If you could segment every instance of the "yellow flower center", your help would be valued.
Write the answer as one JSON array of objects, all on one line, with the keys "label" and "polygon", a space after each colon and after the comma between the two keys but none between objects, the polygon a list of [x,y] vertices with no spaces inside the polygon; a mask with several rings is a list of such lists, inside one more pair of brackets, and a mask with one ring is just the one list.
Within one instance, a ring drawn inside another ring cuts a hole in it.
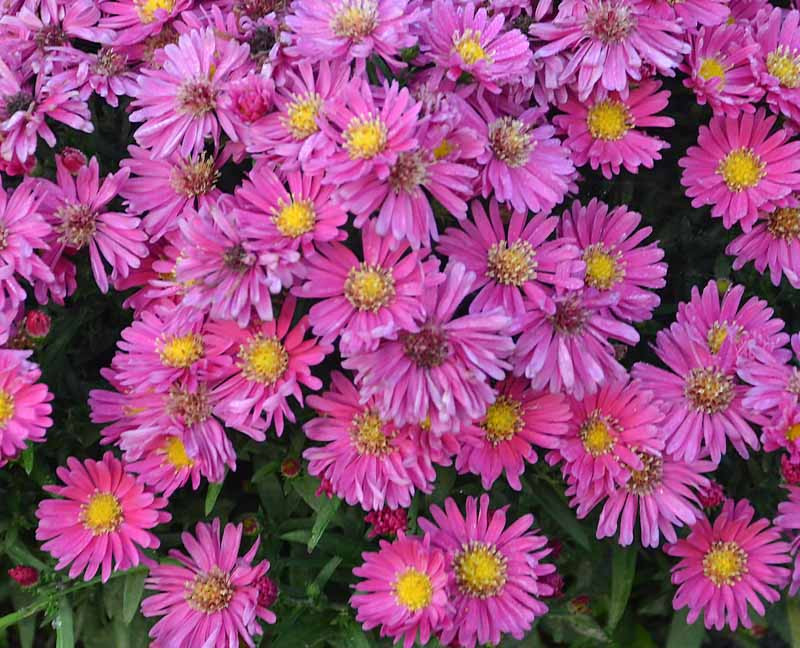
[{"label": "yellow flower center", "polygon": [[717,354],[728,336],[728,327],[726,323],[722,322],[715,322],[710,328],[707,334],[707,343],[712,354]]},{"label": "yellow flower center", "polygon": [[198,574],[192,583],[187,583],[186,601],[193,610],[208,614],[212,614],[227,608],[233,597],[235,590],[228,574],[223,573],[216,565],[207,573]]},{"label": "yellow flower center", "polygon": [[748,557],[745,551],[735,541],[715,541],[703,559],[703,573],[715,586],[732,585],[741,579],[748,570],[747,565]]},{"label": "yellow flower center", "polygon": [[374,455],[379,456],[391,452],[392,448],[390,443],[391,439],[384,431],[384,423],[376,412],[370,410],[357,414],[352,420],[351,437],[358,452],[362,455]]},{"label": "yellow flower center", "polygon": [[455,556],[453,560],[453,565],[459,589],[466,594],[483,599],[491,597],[497,594],[505,584],[507,575],[507,560],[495,547],[481,542],[471,542],[462,548]]},{"label": "yellow flower center", "polygon": [[785,207],[777,209],[768,215],[767,231],[774,237],[788,241],[800,238],[800,208]]},{"label": "yellow flower center", "polygon": [[615,444],[615,436],[612,432],[610,422],[598,411],[594,411],[581,426],[579,433],[585,449],[594,457],[598,457],[611,452]]},{"label": "yellow flower center", "polygon": [[187,454],[185,446],[180,438],[176,436],[170,436],[166,441],[164,446],[165,462],[177,470],[175,471],[194,467],[194,462]]},{"label": "yellow flower center", "polygon": [[587,116],[587,126],[592,137],[604,141],[617,141],[623,138],[634,125],[634,119],[626,105],[617,100],[607,99],[595,103],[589,110]]},{"label": "yellow flower center", "polygon": [[489,125],[489,144],[496,157],[510,167],[515,168],[521,167],[527,163],[534,145],[528,132],[525,123],[510,116],[506,116],[496,120]]},{"label": "yellow flower center", "polygon": [[175,4],[175,0],[138,0],[138,10],[140,21],[145,24],[152,22],[155,18],[155,14],[158,9],[163,10],[169,13],[173,10]]},{"label": "yellow flower center", "polygon": [[719,91],[725,86],[725,68],[719,60],[714,57],[703,59],[697,74],[705,81],[707,81],[713,78],[719,79],[716,86]]},{"label": "yellow flower center", "polygon": [[731,151],[721,160],[717,169],[717,173],[722,176],[727,186],[731,191],[738,192],[756,186],[766,174],[765,169],[766,165],[752,149],[739,148]]},{"label": "yellow flower center", "polygon": [[80,518],[86,528],[96,536],[116,532],[121,525],[124,518],[122,508],[117,497],[110,493],[96,493],[90,497],[89,502],[81,507],[81,514]]},{"label": "yellow flower center", "polygon": [[279,200],[278,208],[272,217],[272,221],[281,234],[290,238],[297,238],[313,230],[316,223],[316,216],[313,202],[310,200],[291,201],[288,205],[283,200]]},{"label": "yellow flower center", "polygon": [[586,273],[585,280],[586,284],[599,290],[609,290],[624,278],[624,269],[620,262],[621,254],[612,252],[601,243],[590,245],[585,251],[583,257],[586,267]]},{"label": "yellow flower center", "polygon": [[520,286],[535,277],[536,262],[534,261],[535,252],[529,242],[522,240],[517,240],[509,248],[506,241],[501,241],[492,245],[487,253],[487,269],[486,274],[500,284],[507,285]]},{"label": "yellow flower center", "polygon": [[686,379],[685,388],[685,395],[695,409],[708,414],[715,414],[727,409],[734,398],[733,378],[714,368],[693,368]]},{"label": "yellow flower center", "polygon": [[485,431],[487,440],[495,446],[504,441],[511,440],[524,426],[521,414],[521,406],[519,402],[505,396],[498,396],[495,402],[489,406],[485,419],[482,426]]},{"label": "yellow flower center", "polygon": [[425,608],[431,603],[433,595],[433,588],[430,578],[424,573],[413,568],[409,568],[398,576],[393,587],[394,593],[398,603],[413,613]]},{"label": "yellow flower center", "polygon": [[188,368],[195,362],[202,358],[204,351],[204,346],[202,338],[199,335],[192,333],[181,336],[172,336],[165,341],[160,352],[160,358],[163,365],[175,368]]},{"label": "yellow flower center", "polygon": [[388,130],[379,117],[365,119],[361,117],[354,117],[343,134],[345,145],[351,159],[371,159],[383,151],[388,143]]},{"label": "yellow flower center", "polygon": [[262,383],[266,385],[273,385],[281,378],[288,366],[289,356],[284,346],[276,336],[266,337],[260,334],[252,339],[249,343],[241,345],[238,355],[240,361],[239,365],[243,374],[248,380]]},{"label": "yellow flower center", "polygon": [[780,45],[767,56],[767,67],[769,74],[777,78],[783,87],[794,89],[800,87],[800,55],[797,50],[790,51],[788,47],[784,45]]},{"label": "yellow flower center", "polygon": [[295,140],[303,140],[316,133],[319,129],[316,119],[322,107],[322,99],[317,93],[309,93],[303,96],[295,96],[293,101],[289,106],[287,110],[287,116],[283,121],[284,126],[291,134]]},{"label": "yellow flower center", "polygon": [[334,34],[343,38],[348,38],[356,43],[360,42],[374,31],[378,24],[379,13],[377,0],[344,0],[332,18],[331,27]]},{"label": "yellow flower center", "polygon": [[650,495],[657,486],[661,484],[663,471],[663,460],[659,457],[638,452],[637,453],[643,464],[642,470],[632,470],[629,479],[625,485],[628,491],[638,496],[645,496]]},{"label": "yellow flower center", "polygon": [[467,28],[461,36],[457,38],[454,36],[453,51],[455,51],[466,65],[472,65],[483,60],[491,60],[489,56],[481,45],[480,41],[481,33]]},{"label": "yellow flower center", "polygon": [[791,425],[786,429],[785,436],[789,442],[793,442],[800,439],[800,423],[796,423]]},{"label": "yellow flower center", "polygon": [[395,283],[391,270],[363,262],[358,266],[351,267],[344,285],[345,296],[352,306],[360,311],[368,311],[375,312],[389,303],[395,295]]},{"label": "yellow flower center", "polygon": [[13,395],[5,390],[0,389],[0,428],[5,426],[9,420],[13,417],[15,410],[15,400]]},{"label": "yellow flower center", "polygon": [[446,158],[455,148],[453,144],[446,139],[442,139],[442,140],[433,150],[433,155],[436,160],[440,160]]}]

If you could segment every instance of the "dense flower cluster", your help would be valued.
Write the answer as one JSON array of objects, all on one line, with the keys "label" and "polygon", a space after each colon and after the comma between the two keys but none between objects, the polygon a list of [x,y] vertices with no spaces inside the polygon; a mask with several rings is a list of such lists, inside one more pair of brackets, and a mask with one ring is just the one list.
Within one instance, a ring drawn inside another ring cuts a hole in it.
[{"label": "dense flower cluster", "polygon": [[[797,487],[793,485],[773,528],[745,501],[726,500],[711,475],[731,448],[744,459],[757,450],[781,451],[787,476],[800,469],[800,336],[791,337],[765,301],[715,281],[695,290],[654,342],[658,364],[621,362],[659,306],[668,268],[645,214],[578,194],[582,171],[599,170],[606,179],[650,170],[668,147],[665,77],[680,77],[711,116],[679,163],[688,199],[739,233],[726,248],[736,270],[753,260],[756,270],[800,289],[800,11],[740,0],[538,0],[293,0],[5,0],[0,19],[0,344],[0,444],[0,467],[16,458],[51,427],[50,395],[27,351],[11,350],[45,336],[50,323],[26,308],[26,300],[65,305],[78,289],[77,259],[84,254],[100,292],[130,290],[125,305],[134,315],[88,404],[108,451],[100,461],[70,458],[37,511],[37,537],[73,579],[152,563],[143,613],[160,619],[151,630],[154,645],[173,648],[251,646],[274,616],[258,542],[241,557],[242,526],[200,523],[168,565],[151,561],[173,492],[220,481],[237,466],[236,444],[289,433],[305,435],[307,471],[321,481],[320,491],[365,510],[374,535],[397,536],[364,556],[351,602],[360,623],[411,648],[416,640],[471,647],[526,636],[559,581],[544,559],[551,550],[528,514],[506,527],[506,509],[490,510],[488,495],[419,512],[419,534],[405,533],[414,494],[434,492],[438,466],[477,476],[487,492],[500,479],[520,492],[527,466],[542,459],[560,470],[570,503],[580,519],[599,509],[596,536],[664,550],[676,558],[674,606],[716,628],[749,626],[748,603],[760,615],[790,580],[789,564],[800,543]],[[53,128],[92,132],[90,101],[127,107],[134,140],[117,169],[102,168],[97,158],[58,144]],[[34,167],[55,146],[54,174]],[[792,593],[800,587],[800,560],[795,558]],[[713,525],[705,513],[723,504]]]}]

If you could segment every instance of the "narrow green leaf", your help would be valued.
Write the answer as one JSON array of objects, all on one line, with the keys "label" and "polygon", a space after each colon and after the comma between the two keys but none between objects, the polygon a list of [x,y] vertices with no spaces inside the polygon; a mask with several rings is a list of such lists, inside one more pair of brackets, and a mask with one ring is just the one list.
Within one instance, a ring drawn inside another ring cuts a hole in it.
[{"label": "narrow green leaf", "polygon": [[36,617],[29,617],[19,623],[17,627],[19,636],[21,648],[33,648],[36,632]]},{"label": "narrow green leaf", "polygon": [[703,623],[699,620],[690,625],[687,622],[687,611],[676,611],[673,616],[669,631],[665,648],[700,648],[706,633]]},{"label": "narrow green leaf", "polygon": [[791,596],[786,601],[787,617],[790,630],[792,648],[800,648],[800,600]]},{"label": "narrow green leaf", "polygon": [[311,536],[311,532],[304,529],[292,531],[283,534],[279,537],[283,540],[290,542],[294,542],[302,544],[307,544],[309,541]]},{"label": "narrow green leaf", "polygon": [[209,483],[205,501],[205,515],[208,516],[213,510],[220,494],[224,483],[224,477],[223,481],[218,483]]},{"label": "narrow green leaf", "polygon": [[333,556],[323,567],[313,582],[317,587],[319,591],[322,591],[336,569],[342,561],[341,556]]},{"label": "narrow green leaf", "polygon": [[573,541],[586,551],[590,551],[590,544],[589,539],[583,527],[565,501],[551,488],[537,488],[533,487],[527,494],[539,505],[538,516],[543,517],[549,516],[571,537]]},{"label": "narrow green leaf", "polygon": [[612,551],[611,593],[608,612],[607,629],[609,633],[613,632],[623,615],[629,598],[635,574],[637,553],[635,548],[624,548],[616,544]]},{"label": "narrow green leaf", "polygon": [[41,571],[48,569],[48,567],[45,563],[38,559],[18,540],[6,544],[6,554],[17,563],[22,565],[31,566]]},{"label": "narrow green leaf", "polygon": [[313,511],[318,512],[324,507],[327,497],[317,497],[316,492],[319,485],[319,480],[310,476],[303,476],[291,480],[290,483],[292,488]]},{"label": "narrow green leaf", "polygon": [[125,577],[123,593],[122,620],[124,624],[130,624],[137,612],[143,594],[146,572],[137,570],[130,573]]},{"label": "narrow green leaf", "polygon": [[67,597],[62,597],[59,603],[59,608],[55,619],[56,635],[56,648],[74,648],[75,643],[74,638],[74,627],[73,612]]},{"label": "narrow green leaf", "polygon": [[309,554],[313,551],[321,539],[340,506],[341,502],[338,498],[327,500],[316,515],[307,547]]},{"label": "narrow green leaf", "polygon": [[23,452],[21,456],[21,463],[27,475],[30,475],[33,469],[34,465],[34,451],[33,447],[29,446]]}]

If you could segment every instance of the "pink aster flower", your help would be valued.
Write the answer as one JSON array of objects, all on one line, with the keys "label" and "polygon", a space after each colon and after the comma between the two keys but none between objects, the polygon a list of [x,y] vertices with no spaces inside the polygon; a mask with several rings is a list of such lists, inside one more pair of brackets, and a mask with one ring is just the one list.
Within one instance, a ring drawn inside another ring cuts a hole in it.
[{"label": "pink aster flower", "polygon": [[595,493],[609,493],[629,480],[633,472],[645,470],[644,455],[661,456],[665,441],[660,428],[663,417],[654,394],[626,378],[603,385],[598,391],[579,400],[573,398],[570,402],[572,413],[570,424],[560,442],[547,457],[550,464],[563,460],[562,473],[573,482],[578,496]]},{"label": "pink aster flower", "polygon": [[380,625],[380,637],[393,637],[395,645],[402,640],[404,648],[413,648],[417,636],[421,645],[427,644],[432,637],[449,625],[452,608],[447,591],[448,579],[444,552],[430,546],[430,538],[418,539],[398,532],[398,539],[392,542],[380,541],[380,550],[376,552],[366,552],[362,554],[363,564],[353,569],[353,574],[362,579],[355,585],[356,593],[350,598],[350,605],[357,610],[356,620],[368,631]]},{"label": "pink aster flower", "polygon": [[574,164],[579,167],[589,163],[592,169],[601,169],[604,176],[609,179],[620,172],[621,165],[631,173],[637,173],[641,165],[651,170],[655,161],[661,159],[660,151],[669,147],[667,142],[651,135],[643,129],[670,127],[674,125],[674,119],[656,114],[667,106],[670,93],[665,90],[660,91],[661,82],[648,80],[628,92],[625,99],[618,93],[596,92],[591,99],[581,101],[571,98],[558,108],[567,114],[555,116],[554,123],[568,133],[564,144],[572,151]]},{"label": "pink aster flower", "polygon": [[82,167],[75,178],[65,167],[59,156],[56,160],[57,184],[48,183],[49,189],[43,206],[54,231],[55,238],[44,258],[54,272],[58,263],[66,252],[74,252],[88,246],[93,277],[102,292],[107,293],[109,286],[109,277],[105,263],[111,266],[110,280],[127,277],[131,269],[140,267],[141,259],[147,256],[146,235],[141,229],[140,219],[129,215],[108,211],[108,205],[116,196],[128,176],[128,170],[124,168],[100,181],[98,160],[93,157],[87,166]]},{"label": "pink aster flower", "polygon": [[532,390],[524,379],[511,378],[496,386],[496,399],[488,408],[485,417],[471,424],[463,425],[459,434],[460,449],[456,458],[456,469],[462,474],[469,472],[480,476],[483,489],[489,491],[496,480],[504,473],[509,485],[516,491],[523,489],[520,480],[527,463],[534,463],[539,459],[534,446],[553,449],[559,446],[560,440],[567,432],[567,423],[571,417],[570,407],[562,394],[538,393]]},{"label": "pink aster flower", "polygon": [[800,408],[788,406],[778,411],[769,424],[763,426],[761,440],[765,451],[770,452],[785,449],[789,456],[789,461],[793,463],[800,463]]},{"label": "pink aster flower", "polygon": [[216,185],[220,174],[219,169],[226,160],[225,156],[210,156],[203,153],[182,158],[176,151],[166,158],[155,158],[148,150],[132,145],[128,150],[131,157],[123,160],[119,165],[130,170],[130,176],[120,190],[120,194],[126,201],[128,212],[142,217],[143,226],[153,242],[178,229],[178,218],[186,209],[196,209],[215,204],[221,194]]},{"label": "pink aster flower", "polygon": [[501,380],[510,366],[506,360],[513,349],[513,342],[506,332],[511,320],[499,309],[492,312],[454,317],[455,312],[470,290],[476,276],[455,262],[446,271],[446,279],[434,289],[427,290],[421,297],[425,312],[423,321],[415,332],[403,331],[393,340],[384,339],[376,350],[352,356],[342,363],[345,368],[356,370],[362,401],[375,397],[380,415],[399,425],[424,422],[429,416],[434,430],[457,426],[460,420],[473,420],[482,417],[495,396],[487,378]]},{"label": "pink aster flower", "polygon": [[518,519],[506,528],[506,507],[490,512],[488,494],[479,498],[467,497],[464,517],[452,497],[445,500],[445,511],[435,505],[430,507],[433,522],[421,517],[418,522],[433,546],[445,552],[449,577],[449,598],[455,608],[452,626],[441,631],[440,640],[445,646],[455,640],[465,648],[475,648],[476,644],[499,643],[503,634],[509,634],[520,641],[529,630],[534,621],[548,610],[540,599],[550,594],[553,589],[542,580],[556,569],[541,561],[551,552],[545,537],[532,530],[533,516],[529,514]]},{"label": "pink aster flower", "polygon": [[650,319],[653,311],[661,302],[654,290],[664,288],[667,265],[663,262],[664,252],[656,241],[642,246],[643,241],[652,233],[652,227],[640,227],[642,217],[639,213],[630,211],[623,205],[610,210],[605,203],[593,199],[585,208],[577,201],[573,203],[572,210],[564,213],[561,220],[560,231],[563,236],[575,240],[582,254],[586,267],[584,279],[587,295],[612,295],[613,300],[609,307],[614,315],[624,320],[639,321]]},{"label": "pink aster flower", "polygon": [[[745,407],[759,413],[763,413],[773,419],[785,411],[790,411],[800,405],[800,368],[781,359],[776,358],[774,354],[766,350],[756,349],[752,356],[745,359],[738,368],[738,375],[750,385],[743,401]],[[791,337],[791,345],[796,361],[800,356],[800,333]]]},{"label": "pink aster flower", "polygon": [[783,530],[791,539],[791,553],[793,557],[793,565],[789,590],[790,596],[795,596],[800,586],[800,559],[797,552],[800,547],[800,535],[798,531],[800,527],[800,489],[796,486],[788,486],[788,499],[778,504],[778,515],[774,520],[775,526]]},{"label": "pink aster flower", "polygon": [[665,417],[662,427],[667,439],[666,451],[679,459],[691,462],[708,452],[714,462],[718,463],[725,452],[728,439],[741,457],[748,458],[748,446],[757,450],[760,444],[750,424],[759,420],[742,402],[746,388],[736,380],[737,351],[732,339],[724,341],[716,353],[711,353],[707,346],[694,341],[685,327],[675,323],[671,328],[659,332],[654,350],[658,357],[670,369],[666,370],[644,363],[636,363],[631,374],[662,400]]},{"label": "pink aster flower", "polygon": [[536,23],[530,27],[531,34],[549,43],[535,50],[534,58],[541,60],[567,50],[572,56],[560,76],[561,83],[569,82],[577,73],[577,91],[581,100],[588,98],[596,84],[609,91],[625,92],[630,80],[641,81],[641,69],[644,63],[653,66],[661,75],[672,76],[683,55],[689,52],[690,46],[680,39],[683,28],[674,21],[653,15],[650,10],[640,6],[635,0],[575,0],[574,7],[561,9],[553,21]]},{"label": "pink aster flower", "polygon": [[686,28],[690,30],[700,25],[707,26],[714,26],[722,24],[728,20],[730,13],[730,9],[728,5],[728,0],[684,0],[675,4],[669,0],[638,0],[642,10],[655,17],[682,24]]},{"label": "pink aster flower", "polygon": [[147,589],[156,592],[142,601],[142,614],[146,617],[162,617],[150,631],[150,636],[159,646],[174,648],[193,648],[197,647],[220,648],[243,645],[254,648],[253,636],[262,635],[261,621],[271,624],[276,620],[275,614],[261,604],[260,591],[261,580],[269,569],[269,561],[254,562],[260,543],[258,539],[244,556],[239,556],[242,534],[242,525],[226,524],[223,530],[218,517],[211,524],[197,523],[194,535],[184,531],[181,537],[186,552],[170,549],[169,556],[180,564],[163,564],[152,567],[145,584]]},{"label": "pink aster flower", "polygon": [[291,295],[286,297],[277,320],[251,325],[250,329],[242,329],[231,322],[222,322],[211,326],[214,353],[236,354],[234,364],[227,370],[225,379],[214,391],[215,396],[221,399],[220,411],[228,425],[249,435],[258,440],[264,440],[266,430],[274,420],[277,436],[282,436],[285,419],[296,422],[295,414],[288,401],[290,395],[303,407],[301,385],[313,390],[321,389],[322,381],[311,374],[311,367],[320,364],[333,348],[313,338],[304,337],[309,327],[308,316],[303,316],[293,328],[292,321],[295,313],[296,299]]},{"label": "pink aster flower", "polygon": [[522,319],[520,325],[522,333],[513,352],[514,375],[526,375],[534,389],[548,388],[552,393],[565,391],[579,399],[594,392],[607,381],[623,379],[628,373],[617,360],[610,339],[615,339],[632,346],[638,342],[640,336],[634,328],[612,317],[607,308],[612,301],[606,296],[593,296],[578,291],[555,297],[555,313],[551,315],[537,309],[530,310]]},{"label": "pink aster flower", "polygon": [[47,429],[52,426],[51,412],[52,408],[49,403],[53,398],[46,385],[38,382],[41,376],[39,367],[27,359],[32,355],[32,351],[21,351],[2,349],[0,353],[0,467],[14,459],[25,449],[28,442],[43,442]]},{"label": "pink aster flower", "polygon": [[760,48],[754,57],[754,68],[759,82],[765,91],[767,103],[774,112],[780,113],[793,120],[795,124],[800,124],[800,9],[786,10],[774,6],[770,12],[762,13],[755,22],[754,37]]},{"label": "pink aster flower", "polygon": [[525,297],[537,308],[552,314],[556,308],[551,296],[553,286],[557,291],[581,289],[583,283],[580,278],[583,267],[578,249],[570,240],[560,237],[550,239],[558,224],[558,219],[540,214],[528,221],[526,213],[514,211],[505,225],[501,216],[501,208],[495,200],[490,200],[488,213],[480,201],[474,200],[471,205],[473,222],[465,221],[460,224],[460,229],[447,228],[437,249],[450,260],[462,263],[477,276],[473,289],[480,290],[470,304],[470,312],[481,312],[501,308],[517,322],[526,312]]},{"label": "pink aster flower", "polygon": [[71,456],[67,461],[67,467],[59,467],[56,473],[65,486],[53,485],[44,486],[44,490],[60,497],[41,501],[35,515],[39,520],[35,538],[43,543],[42,548],[59,560],[55,569],[60,570],[70,565],[69,577],[74,579],[83,572],[85,581],[91,580],[100,569],[102,582],[107,581],[113,571],[120,571],[138,566],[144,557],[141,549],[156,549],[160,540],[148,530],[171,520],[170,514],[162,510],[168,504],[166,499],[156,497],[135,481],[133,476],[125,472],[122,463],[108,451],[99,462],[89,459],[82,463]]},{"label": "pink aster flower", "polygon": [[411,0],[298,0],[292,4],[292,12],[286,16],[285,21],[294,34],[294,44],[288,51],[291,55],[312,62],[323,60],[356,61],[363,67],[365,60],[375,53],[393,67],[403,67],[402,63],[397,57],[402,49],[414,46],[417,39],[411,26],[421,17],[418,1]]},{"label": "pink aster flower", "polygon": [[703,515],[699,507],[701,490],[708,486],[709,480],[702,475],[717,467],[713,462],[701,460],[688,463],[676,460],[669,455],[659,456],[636,451],[642,463],[642,470],[632,470],[629,479],[609,492],[588,493],[585,498],[577,497],[570,503],[578,506],[578,517],[582,518],[601,501],[605,499],[598,523],[596,535],[598,539],[615,536],[619,528],[619,545],[630,546],[634,539],[634,530],[638,516],[640,531],[639,538],[643,547],[658,548],[662,534],[667,542],[677,542],[675,527],[691,526]]},{"label": "pink aster flower", "polygon": [[485,7],[477,8],[474,2],[459,3],[452,0],[434,0],[429,13],[421,24],[421,51],[426,59],[434,62],[451,81],[457,81],[463,74],[467,74],[482,87],[493,93],[499,93],[503,85],[518,82],[527,71],[531,63],[531,53],[527,37],[517,29],[504,29],[506,17],[499,11],[490,16]]},{"label": "pink aster flower", "polygon": [[304,283],[294,289],[296,296],[323,300],[310,307],[309,318],[315,334],[330,342],[341,336],[340,349],[344,355],[376,350],[381,338],[396,338],[398,331],[417,331],[419,322],[425,317],[425,308],[422,302],[422,295],[440,280],[438,259],[426,259],[426,253],[410,251],[407,245],[399,245],[390,237],[383,237],[376,233],[374,224],[370,223],[362,231],[362,261],[346,245],[337,242],[318,246],[318,252],[305,259]]},{"label": "pink aster flower", "polygon": [[756,80],[750,60],[757,54],[759,47],[743,26],[727,24],[711,28],[703,28],[688,37],[693,48],[679,68],[688,76],[682,83],[694,91],[697,101],[702,105],[709,104],[715,115],[735,117],[741,112],[755,112],[755,103],[764,95]]},{"label": "pink aster flower", "polygon": [[701,294],[696,285],[692,288],[690,301],[678,304],[677,321],[685,326],[687,333],[699,344],[706,347],[713,355],[717,353],[726,339],[730,336],[732,342],[742,356],[752,354],[755,346],[771,354],[782,362],[787,362],[792,355],[785,347],[790,341],[789,335],[784,332],[785,323],[780,319],[772,317],[774,313],[766,301],[753,296],[743,306],[741,303],[745,288],[741,285],[734,285],[723,292],[714,280],[708,282]]},{"label": "pink aster flower", "polygon": [[167,434],[152,440],[145,450],[141,458],[134,461],[126,462],[126,469],[132,473],[138,475],[138,481],[144,484],[156,493],[163,493],[164,497],[168,498],[177,490],[191,480],[192,490],[198,490],[204,472],[201,458],[193,458],[189,455],[180,435]]},{"label": "pink aster flower", "polygon": [[144,68],[131,92],[134,98],[131,105],[133,109],[129,117],[132,122],[145,122],[136,131],[134,137],[139,146],[152,150],[153,157],[166,157],[176,150],[184,157],[202,152],[206,138],[210,136],[216,146],[220,142],[220,127],[233,139],[236,135],[229,109],[222,108],[218,98],[227,84],[244,76],[249,69],[248,46],[231,39],[219,37],[212,28],[183,33],[176,44],[168,44],[163,48],[164,60],[162,69]]},{"label": "pink aster flower", "polygon": [[26,293],[19,280],[23,279],[32,284],[37,281],[46,282],[55,281],[51,271],[38,255],[48,247],[47,240],[53,230],[40,212],[40,204],[44,197],[43,191],[32,182],[24,182],[13,191],[5,191],[0,182],[0,249],[0,311],[9,311],[25,301]]},{"label": "pink aster flower", "polygon": [[112,47],[103,47],[95,53],[89,53],[70,47],[63,47],[50,51],[51,59],[63,64],[67,68],[64,73],[66,78],[70,79],[70,85],[78,88],[80,98],[86,102],[94,92],[101,97],[112,107],[118,107],[120,96],[128,95],[136,76],[128,65],[128,56]]},{"label": "pink aster flower", "polygon": [[258,161],[245,180],[236,190],[236,196],[239,207],[254,216],[248,222],[247,235],[261,241],[275,241],[282,249],[301,250],[307,258],[313,251],[313,243],[325,243],[346,238],[346,234],[340,229],[347,221],[347,215],[334,197],[334,187],[324,184],[324,174],[311,175],[296,171],[289,171],[282,174],[288,185],[288,190],[271,165],[263,161]]},{"label": "pink aster flower", "polygon": [[793,194],[789,203],[796,206],[779,207],[770,213],[762,213],[750,231],[740,235],[728,244],[725,251],[729,256],[734,256],[733,269],[739,270],[752,260],[758,272],[763,274],[768,268],[770,279],[775,286],[779,286],[784,275],[793,288],[800,288],[800,194]]},{"label": "pink aster flower", "polygon": [[410,506],[414,492],[418,489],[429,494],[433,488],[418,463],[418,449],[414,439],[407,429],[399,428],[390,421],[383,420],[376,410],[374,400],[361,405],[358,391],[344,375],[337,371],[331,375],[332,389],[320,396],[310,395],[307,403],[320,415],[304,425],[304,432],[309,439],[326,444],[307,448],[302,456],[309,461],[308,474],[328,479],[334,493],[352,505],[358,504],[366,511]]},{"label": "pink aster flower", "polygon": [[779,590],[789,578],[789,570],[782,566],[790,561],[789,544],[780,540],[780,531],[765,519],[752,520],[756,512],[747,500],[727,500],[713,525],[704,516],[698,519],[687,538],[665,546],[665,553],[681,559],[672,569],[672,583],[679,586],[672,603],[676,610],[689,606],[687,623],[694,623],[702,612],[706,628],[721,630],[727,625],[734,632],[739,624],[749,628],[751,624],[748,609],[748,603],[759,616],[766,612],[762,600],[773,603],[780,598]]},{"label": "pink aster flower", "polygon": [[692,200],[692,207],[712,206],[711,216],[721,217],[727,229],[739,221],[745,232],[750,230],[759,216],[759,210],[772,211],[793,191],[800,190],[800,141],[788,142],[789,132],[783,129],[770,134],[776,118],[766,116],[762,108],[754,114],[743,113],[738,118],[726,117],[714,117],[708,126],[701,126],[697,145],[689,148],[686,156],[679,160],[679,165],[684,169],[681,182],[687,188],[686,193]]},{"label": "pink aster flower", "polygon": [[175,267],[176,279],[187,286],[182,303],[204,311],[214,320],[232,320],[242,327],[247,326],[252,319],[271,320],[273,316],[271,293],[276,294],[293,280],[288,265],[298,261],[300,253],[266,245],[264,241],[247,233],[252,217],[245,212],[233,209],[230,201],[221,198],[216,206],[203,206],[197,214],[185,212],[179,223],[182,238],[180,244],[181,251]]},{"label": "pink aster flower", "polygon": [[102,27],[113,29],[116,33],[115,45],[126,46],[141,44],[149,38],[158,36],[166,26],[183,12],[195,5],[195,0],[104,0],[98,4],[104,15],[100,23]]}]

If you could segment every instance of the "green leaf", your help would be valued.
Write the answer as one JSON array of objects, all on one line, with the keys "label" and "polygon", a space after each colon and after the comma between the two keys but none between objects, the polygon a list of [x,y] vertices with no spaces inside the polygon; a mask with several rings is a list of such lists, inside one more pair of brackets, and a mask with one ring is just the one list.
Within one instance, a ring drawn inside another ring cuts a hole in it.
[{"label": "green leaf", "polygon": [[328,500],[326,497],[324,504],[317,513],[308,542],[307,547],[309,553],[313,552],[339,508],[341,504],[341,500],[337,498]]},{"label": "green leaf", "polygon": [[612,550],[611,593],[608,613],[607,628],[608,632],[613,632],[623,615],[630,595],[635,574],[637,553],[635,548],[624,548],[616,544]]},{"label": "green leaf", "polygon": [[313,511],[318,512],[324,507],[326,501],[328,501],[326,497],[317,497],[316,492],[319,485],[319,480],[310,476],[303,476],[291,480],[290,484],[292,488]]},{"label": "green leaf", "polygon": [[792,648],[800,648],[800,602],[797,598],[791,597],[786,600],[787,617],[790,630]]},{"label": "green leaf", "polygon": [[205,501],[204,513],[207,517],[213,510],[220,494],[224,483],[224,476],[223,481],[216,483],[209,483]]},{"label": "green leaf", "polygon": [[319,591],[322,591],[336,569],[342,561],[341,556],[335,556],[328,561],[323,567],[313,582],[317,587]]},{"label": "green leaf", "polygon": [[30,475],[33,469],[34,465],[34,451],[33,447],[29,446],[23,452],[20,460],[23,467],[27,475]]},{"label": "green leaf", "polygon": [[21,648],[33,648],[36,632],[36,617],[30,617],[20,622],[17,626],[18,630]]},{"label": "green leaf", "polygon": [[533,487],[527,493],[539,506],[538,515],[542,517],[549,516],[571,537],[573,541],[586,551],[590,551],[590,544],[589,539],[583,527],[577,519],[574,512],[568,506],[564,500],[551,488],[546,489]]},{"label": "green leaf", "polygon": [[676,611],[672,618],[665,648],[700,648],[706,633],[706,631],[701,621],[697,621],[693,624],[689,625],[687,622],[687,611]]},{"label": "green leaf", "polygon": [[21,542],[15,539],[15,540],[6,544],[6,554],[17,563],[22,565],[31,566],[41,571],[47,570],[48,566],[43,562],[35,557]]},{"label": "green leaf", "polygon": [[280,539],[290,542],[294,542],[302,544],[307,544],[310,540],[311,536],[311,532],[304,529],[292,531],[282,534],[280,537]]},{"label": "green leaf", "polygon": [[146,572],[137,570],[131,572],[125,577],[123,593],[122,618],[123,623],[130,624],[137,612],[143,594]]},{"label": "green leaf", "polygon": [[67,597],[62,597],[59,603],[59,608],[55,619],[56,635],[56,648],[74,648],[75,643],[74,638],[74,627],[73,612]]}]

